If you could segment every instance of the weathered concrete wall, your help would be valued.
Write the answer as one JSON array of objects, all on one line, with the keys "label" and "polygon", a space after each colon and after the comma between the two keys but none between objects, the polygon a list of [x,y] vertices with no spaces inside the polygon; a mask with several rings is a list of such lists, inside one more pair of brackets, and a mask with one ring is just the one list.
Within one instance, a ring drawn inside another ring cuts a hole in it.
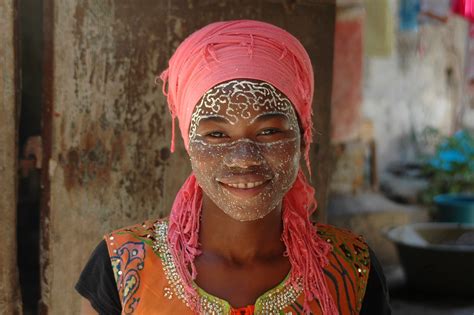
[{"label": "weathered concrete wall", "polygon": [[[394,161],[409,161],[415,159],[420,151],[425,150],[426,146],[423,141],[422,132],[426,127],[434,127],[446,134],[451,133],[454,126],[455,116],[462,104],[464,65],[464,60],[466,49],[467,24],[462,18],[452,17],[447,24],[439,25],[428,25],[421,27],[418,34],[398,35],[397,47],[390,57],[382,58],[367,58],[366,65],[363,105],[363,114],[374,122],[378,156],[378,167],[380,172],[386,169],[387,165]],[[396,9],[393,5],[394,15]]]},{"label": "weathered concrete wall", "polygon": [[162,70],[174,49],[191,32],[212,21],[241,18],[253,18],[269,21],[284,27],[302,40],[314,60],[317,86],[315,116],[319,147],[312,152],[314,164],[321,170],[312,177],[324,205],[327,184],[327,171],[324,166],[328,159],[329,135],[329,112],[331,77],[334,7],[331,0],[293,2],[289,1],[167,1],[163,0],[117,1],[110,0],[66,1],[46,0],[45,5],[45,54],[45,99],[46,117],[44,134],[46,169],[49,179],[44,185],[47,198],[43,198],[42,281],[42,299],[43,313],[56,314],[74,314],[78,311],[79,297],[72,288],[89,254],[104,232],[138,222],[146,218],[167,215],[178,188],[190,172],[187,156],[180,142],[174,155],[170,156],[169,145],[171,121],[160,86],[153,85],[155,77]]},{"label": "weathered concrete wall", "polygon": [[363,69],[363,35],[365,11],[361,0],[360,3],[349,7],[339,6],[336,16],[334,52],[334,81],[332,93],[331,141],[335,144],[347,142],[358,138],[360,134],[361,122],[362,89]]},{"label": "weathered concrete wall", "polygon": [[15,66],[17,61],[16,20],[16,1],[12,0],[0,1],[0,4],[0,53],[0,192],[0,238],[2,242],[2,252],[0,256],[0,314],[21,314],[20,294],[16,255],[16,237],[17,165],[17,98],[18,78]]}]

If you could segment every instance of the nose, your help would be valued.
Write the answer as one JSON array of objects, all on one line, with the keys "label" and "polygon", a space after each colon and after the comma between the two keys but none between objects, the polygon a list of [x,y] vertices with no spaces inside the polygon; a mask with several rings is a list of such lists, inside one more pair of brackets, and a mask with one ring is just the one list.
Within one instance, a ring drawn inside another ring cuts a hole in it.
[{"label": "nose", "polygon": [[242,140],[244,141],[239,141],[231,147],[230,151],[224,156],[224,163],[227,167],[234,168],[249,168],[253,166],[258,166],[262,165],[263,161],[263,157],[257,145],[250,141]]}]

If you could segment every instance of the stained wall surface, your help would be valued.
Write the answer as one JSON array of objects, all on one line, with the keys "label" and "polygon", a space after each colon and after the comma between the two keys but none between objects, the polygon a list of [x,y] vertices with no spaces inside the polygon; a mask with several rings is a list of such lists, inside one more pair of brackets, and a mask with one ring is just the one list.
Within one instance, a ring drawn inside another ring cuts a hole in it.
[{"label": "stained wall surface", "polygon": [[[387,57],[370,57],[366,59],[362,110],[363,116],[371,119],[374,124],[379,173],[381,173],[393,162],[411,162],[419,160],[420,155],[429,152],[431,141],[423,135],[426,128],[434,128],[447,136],[462,125],[472,126],[474,109],[461,110],[466,101],[463,97],[466,92],[463,87],[468,23],[460,17],[452,16],[446,24],[423,25],[418,32],[406,33],[396,32],[395,50]],[[392,2],[392,12],[396,14],[396,5]]]},{"label": "stained wall surface", "polygon": [[213,21],[241,18],[261,19],[280,25],[300,38],[312,57],[315,67],[317,92],[315,98],[315,122],[318,145],[312,150],[313,170],[313,184],[319,187],[320,205],[325,203],[327,172],[324,166],[328,158],[329,132],[329,112],[333,42],[334,6],[331,0],[309,1],[171,1],[160,0],[118,1],[109,0],[63,1],[47,0],[45,4],[45,31],[50,37],[46,39],[45,74],[45,124],[44,143],[48,180],[45,184],[42,224],[43,229],[42,248],[42,309],[49,314],[73,314],[78,312],[79,297],[72,288],[86,260],[105,232],[152,217],[165,216],[168,212],[178,189],[190,172],[187,156],[182,144],[178,143],[175,154],[170,154],[171,121],[160,85],[154,85],[155,78],[166,66],[166,62],[179,43],[193,31]]},{"label": "stained wall surface", "polygon": [[2,252],[0,256],[0,314],[19,314],[21,310],[16,253],[16,195],[17,145],[17,82],[17,78],[15,66],[16,58],[16,23],[15,16],[16,2],[12,0],[5,0],[0,2],[0,50],[0,192],[0,238],[2,242]]},{"label": "stained wall surface", "polygon": [[331,140],[333,144],[347,142],[359,138],[361,123],[362,88],[363,70],[363,31],[365,12],[363,5],[359,5],[350,7],[339,7],[336,17],[334,44],[334,62],[332,100],[331,135]]}]

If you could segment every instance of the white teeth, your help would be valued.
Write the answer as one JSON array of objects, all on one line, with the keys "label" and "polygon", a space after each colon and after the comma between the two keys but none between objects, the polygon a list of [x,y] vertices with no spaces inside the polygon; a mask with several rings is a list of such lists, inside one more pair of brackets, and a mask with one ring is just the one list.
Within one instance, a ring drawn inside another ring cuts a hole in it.
[{"label": "white teeth", "polygon": [[260,181],[258,182],[243,183],[233,184],[227,184],[227,185],[235,188],[246,189],[253,188],[261,185],[265,182],[264,181]]}]

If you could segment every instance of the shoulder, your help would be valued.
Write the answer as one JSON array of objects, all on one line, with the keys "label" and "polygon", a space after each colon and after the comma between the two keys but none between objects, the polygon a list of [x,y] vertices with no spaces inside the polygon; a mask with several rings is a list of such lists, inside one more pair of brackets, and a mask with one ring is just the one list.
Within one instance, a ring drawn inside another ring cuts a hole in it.
[{"label": "shoulder", "polygon": [[351,231],[347,229],[327,224],[317,223],[315,226],[318,235],[325,240],[330,243],[337,240],[347,242],[359,243],[361,245],[367,246],[367,245],[362,235],[358,235]]},{"label": "shoulder", "polygon": [[337,256],[343,255],[347,259],[356,263],[355,265],[362,268],[364,267],[369,268],[370,266],[370,254],[369,247],[362,235],[357,235],[349,230],[331,225],[318,223],[315,226],[317,234],[321,239],[332,245],[332,252]]},{"label": "shoulder", "polygon": [[123,309],[126,310],[135,310],[138,306],[139,301],[144,287],[143,282],[152,275],[161,277],[162,273],[156,271],[162,268],[155,268],[161,264],[154,247],[157,244],[158,232],[161,226],[167,226],[166,219],[155,220],[146,221],[112,231],[104,236],[110,258],[110,262]]},{"label": "shoulder", "polygon": [[117,229],[108,233],[103,237],[107,240],[112,241],[117,237],[121,237],[138,238],[138,239],[142,238],[146,238],[150,235],[154,233],[156,224],[164,220],[165,219],[161,219],[155,220],[150,219],[137,224],[132,225]]},{"label": "shoulder", "polygon": [[369,247],[362,235],[358,235],[347,229],[325,224],[321,224],[317,223],[315,227],[317,231],[317,235],[323,240],[332,245],[331,255],[334,259],[343,260],[349,263],[353,266],[358,273],[362,273],[365,279],[367,277],[370,267],[371,256]]},{"label": "shoulder", "polygon": [[355,305],[358,310],[360,309],[366,288],[371,266],[371,257],[369,247],[361,235],[357,235],[349,230],[325,224],[316,224],[317,235],[332,246],[331,250],[328,255],[328,264],[325,268],[325,272],[328,278],[334,285],[336,291],[345,288],[348,294],[352,296],[350,304]]},{"label": "shoulder", "polygon": [[325,241],[329,243],[333,246],[333,252],[337,247],[337,251],[342,251],[344,255],[350,258],[355,255],[361,258],[369,259],[369,247],[364,239],[362,235],[358,235],[347,229],[342,228],[331,225],[318,223],[315,226],[318,236]]},{"label": "shoulder", "polygon": [[116,251],[122,246],[126,244],[141,244],[144,246],[148,246],[152,247],[158,230],[161,225],[166,225],[168,219],[164,218],[165,219],[153,219],[147,220],[137,224],[132,225],[117,229],[106,234],[104,236],[108,248],[111,255]]},{"label": "shoulder", "polygon": [[144,264],[145,259],[153,253],[156,242],[157,230],[162,223],[166,222],[166,219],[156,219],[152,220],[148,220],[140,223],[118,229],[104,235],[104,240],[105,240],[116,280],[118,280],[120,275],[124,270],[126,268],[134,268],[141,270]]},{"label": "shoulder", "polygon": [[160,230],[163,226],[167,226],[167,217],[162,219],[150,219],[137,224],[132,225],[117,229],[104,235],[104,239],[106,243],[111,258],[121,253],[125,249],[130,249],[135,248],[136,250],[140,249],[144,250],[149,247],[151,250],[156,242],[156,238]]}]

